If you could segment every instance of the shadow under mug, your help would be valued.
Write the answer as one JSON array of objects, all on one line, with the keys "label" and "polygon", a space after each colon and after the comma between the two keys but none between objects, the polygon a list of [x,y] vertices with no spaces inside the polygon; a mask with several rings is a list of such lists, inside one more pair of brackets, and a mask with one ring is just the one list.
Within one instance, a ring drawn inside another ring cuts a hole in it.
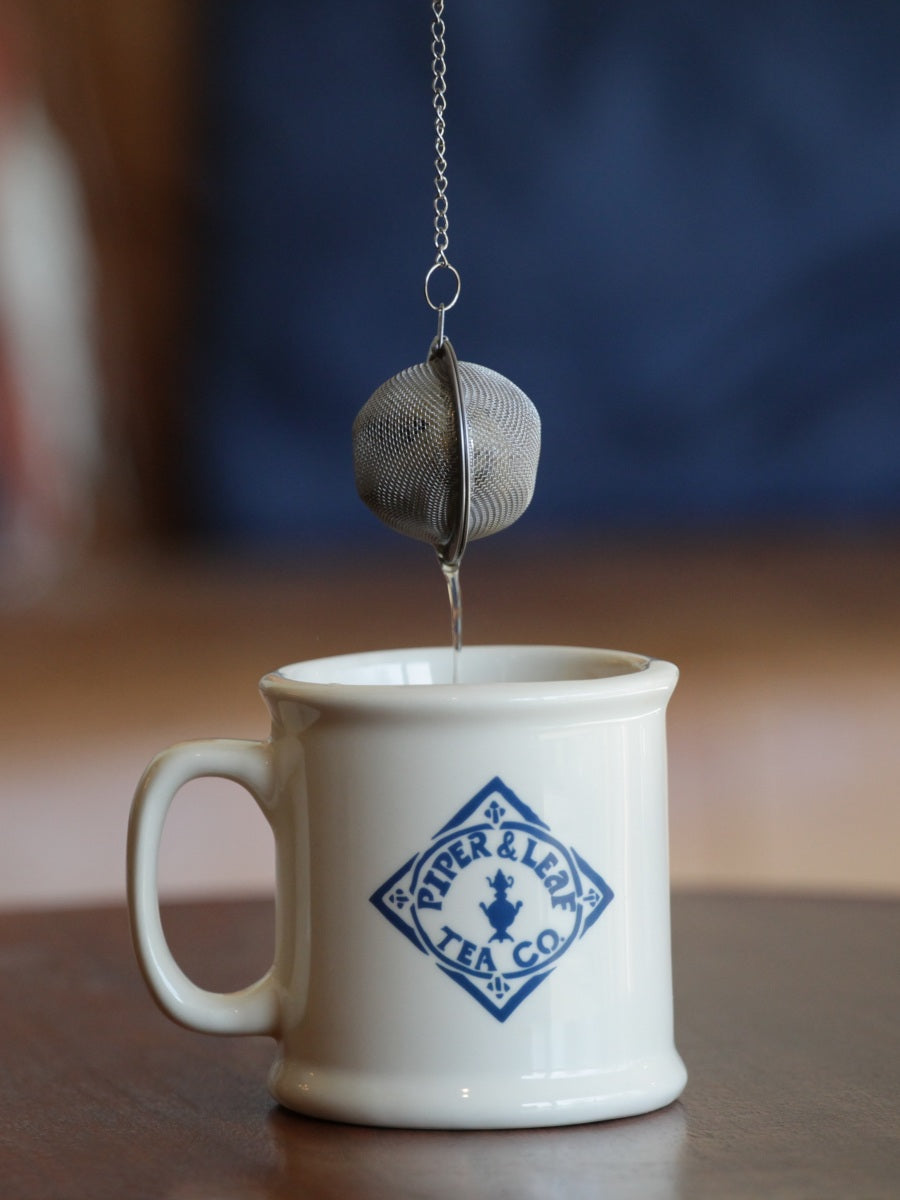
[{"label": "shadow under mug", "polygon": [[[137,788],[129,825],[128,890],[135,951],[151,992],[167,1015],[188,1028],[210,1033],[272,1035],[280,1047],[268,1084],[279,1103],[308,1115],[364,1124],[440,1128],[500,1128],[560,1125],[633,1115],[662,1107],[681,1094],[687,1074],[674,1046],[670,949],[665,712],[679,673],[672,664],[630,653],[573,647],[467,646],[454,684],[448,648],[372,652],[292,664],[264,677],[259,687],[273,719],[268,741],[208,740],[173,745],[153,759]],[[273,829],[276,860],[276,943],[273,965],[261,979],[236,994],[213,993],[194,984],[172,958],[161,924],[156,873],[164,820],[178,788],[201,775],[235,780],[250,792]]]}]

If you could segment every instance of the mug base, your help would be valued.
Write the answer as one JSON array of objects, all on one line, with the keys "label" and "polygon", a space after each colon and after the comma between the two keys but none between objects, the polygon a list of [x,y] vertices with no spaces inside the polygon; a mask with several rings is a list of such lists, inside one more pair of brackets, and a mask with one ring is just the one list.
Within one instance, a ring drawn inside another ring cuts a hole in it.
[{"label": "mug base", "polygon": [[644,1114],[667,1106],[681,1095],[688,1075],[676,1050],[670,1053],[638,1061],[617,1069],[580,1072],[570,1077],[523,1078],[499,1081],[483,1077],[440,1079],[428,1076],[380,1077],[343,1070],[306,1066],[281,1060],[274,1064],[269,1081],[270,1092],[280,1105],[307,1116],[353,1124],[399,1128],[460,1130],[552,1127],[602,1121]]}]

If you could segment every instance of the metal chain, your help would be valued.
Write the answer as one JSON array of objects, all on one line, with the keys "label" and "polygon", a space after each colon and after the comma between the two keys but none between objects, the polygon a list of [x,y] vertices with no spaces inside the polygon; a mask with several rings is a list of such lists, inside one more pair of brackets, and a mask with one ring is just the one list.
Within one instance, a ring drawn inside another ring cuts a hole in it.
[{"label": "metal chain", "polygon": [[433,0],[432,41],[433,65],[433,102],[435,117],[435,198],[434,202],[435,218],[434,225],[435,231],[436,265],[447,265],[447,250],[449,243],[448,203],[447,192],[447,169],[444,114],[446,107],[446,62],[445,25],[443,19],[444,0]]},{"label": "metal chain", "polygon": [[[442,341],[442,314],[455,304],[460,292],[460,275],[448,260],[447,253],[449,242],[449,229],[447,189],[448,185],[445,133],[446,129],[444,116],[446,108],[446,28],[443,18],[444,0],[433,0],[432,6],[433,18],[431,26],[433,63],[433,104],[435,116],[435,156],[434,243],[436,251],[435,260],[425,278],[425,298],[430,307],[440,314],[439,337]],[[447,269],[453,274],[455,289],[452,298],[446,303],[435,303],[431,298],[429,287],[434,273],[440,269]]]}]

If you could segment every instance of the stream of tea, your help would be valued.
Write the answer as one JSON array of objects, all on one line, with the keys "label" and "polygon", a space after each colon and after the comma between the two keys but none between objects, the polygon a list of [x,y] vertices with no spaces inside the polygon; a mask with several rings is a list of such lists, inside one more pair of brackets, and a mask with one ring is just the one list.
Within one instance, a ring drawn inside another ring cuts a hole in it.
[{"label": "stream of tea", "polygon": [[449,564],[441,562],[441,566],[447,585],[450,607],[452,658],[452,682],[456,685],[460,680],[460,662],[462,646],[462,603],[459,574],[459,563]]}]

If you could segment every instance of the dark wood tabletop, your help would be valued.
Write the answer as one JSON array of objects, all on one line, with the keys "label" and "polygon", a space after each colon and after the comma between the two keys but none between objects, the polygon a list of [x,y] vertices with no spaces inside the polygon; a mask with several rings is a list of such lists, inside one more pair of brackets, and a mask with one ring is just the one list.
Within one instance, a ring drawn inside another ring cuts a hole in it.
[{"label": "dark wood tabletop", "polygon": [[[454,1133],[366,1129],[310,1120],[278,1109],[264,1087],[273,1044],[265,1039],[222,1039],[185,1032],[161,1016],[147,994],[132,956],[125,911],[119,908],[0,914],[0,1196],[14,1200],[264,1200],[271,1198],[490,1198],[704,1199],[894,1200],[900,1193],[900,906],[896,901],[676,894],[673,905],[677,1040],[691,1079],[681,1100],[662,1112],[628,1120],[539,1131]],[[265,900],[167,906],[164,918],[173,949],[200,984],[221,989],[241,986],[267,966],[273,941],[271,907]]]}]

